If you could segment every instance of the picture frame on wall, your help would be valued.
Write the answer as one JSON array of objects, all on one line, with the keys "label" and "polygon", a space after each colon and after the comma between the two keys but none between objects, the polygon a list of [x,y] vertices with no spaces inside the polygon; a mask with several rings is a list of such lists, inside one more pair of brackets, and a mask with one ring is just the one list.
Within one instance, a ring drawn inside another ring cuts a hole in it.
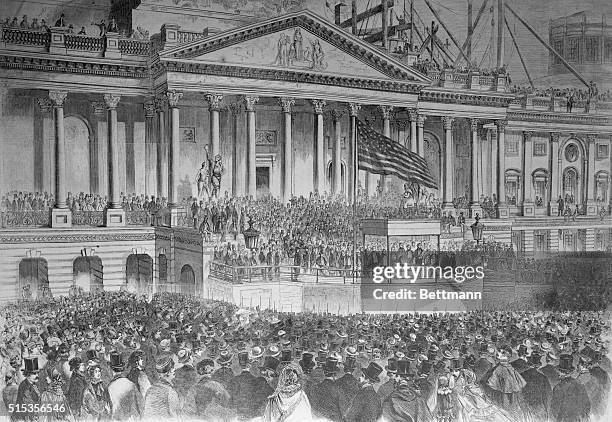
[{"label": "picture frame on wall", "polygon": [[196,143],[196,132],[195,127],[181,127],[180,130],[181,136],[180,140],[182,141],[180,142]]}]

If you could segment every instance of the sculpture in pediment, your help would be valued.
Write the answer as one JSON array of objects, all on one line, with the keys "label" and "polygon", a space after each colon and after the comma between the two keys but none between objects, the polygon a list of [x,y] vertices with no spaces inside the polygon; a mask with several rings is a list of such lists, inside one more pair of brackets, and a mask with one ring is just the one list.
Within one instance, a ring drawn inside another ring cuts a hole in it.
[{"label": "sculpture in pediment", "polygon": [[318,39],[310,40],[310,47],[305,46],[303,36],[300,28],[296,28],[292,37],[286,33],[282,33],[279,35],[276,58],[273,64],[278,66],[287,67],[296,67],[314,70],[325,70],[328,65],[325,59],[325,53]]}]

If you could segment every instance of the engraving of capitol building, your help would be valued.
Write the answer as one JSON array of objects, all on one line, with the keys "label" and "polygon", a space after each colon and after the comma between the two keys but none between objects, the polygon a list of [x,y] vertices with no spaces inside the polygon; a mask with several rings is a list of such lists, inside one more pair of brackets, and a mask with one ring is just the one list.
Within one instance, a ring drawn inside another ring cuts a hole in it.
[{"label": "engraving of capitol building", "polygon": [[[611,173],[612,98],[596,78],[599,94],[574,98],[572,109],[563,93],[516,89],[520,63],[507,72],[503,53],[491,70],[455,65],[443,54],[444,42],[428,44],[424,27],[411,48],[404,45],[410,37],[406,22],[394,17],[389,23],[388,38],[369,32],[352,31],[347,7],[337,16],[320,1],[309,11],[310,1],[166,0],[55,3],[42,11],[39,2],[10,0],[2,12],[0,46],[0,297],[18,299],[31,279],[49,286],[52,292],[65,293],[75,284],[111,287],[187,286],[206,297],[241,297],[222,283],[247,275],[213,265],[215,247],[234,238],[194,220],[192,198],[275,198],[280,204],[315,192],[333,194],[353,202],[353,191],[370,198],[396,192],[409,198],[401,205],[415,210],[410,219],[435,221],[436,237],[410,239],[448,247],[472,240],[472,232],[444,222],[464,216],[468,227],[478,214],[483,220],[485,241],[512,245],[517,253],[532,257],[551,252],[605,251],[611,249]],[[424,159],[438,189],[427,189],[417,198],[394,177],[383,177],[355,168],[357,119]],[[583,73],[589,64],[598,69],[610,69],[610,26],[570,16],[550,23],[550,44]],[[436,66],[424,59],[431,44],[437,52],[433,61],[450,64]],[[550,59],[550,74],[564,73],[554,57]],[[280,300],[274,291],[264,302]],[[249,227],[245,215],[242,232]]]}]

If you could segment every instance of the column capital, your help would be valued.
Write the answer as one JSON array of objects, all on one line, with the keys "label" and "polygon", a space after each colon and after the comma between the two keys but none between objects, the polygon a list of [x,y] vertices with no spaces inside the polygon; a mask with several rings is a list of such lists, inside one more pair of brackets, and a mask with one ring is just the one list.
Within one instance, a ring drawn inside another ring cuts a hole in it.
[{"label": "column capital", "polygon": [[409,118],[411,122],[417,122],[418,120],[419,114],[419,110],[416,108],[412,108],[408,110],[408,112]]},{"label": "column capital", "polygon": [[206,101],[209,103],[209,110],[212,111],[219,111],[220,109],[220,104],[224,96],[220,94],[206,93],[205,96]]},{"label": "column capital", "polygon": [[495,123],[499,132],[501,133],[505,132],[505,128],[507,127],[508,121],[506,120],[496,120]]},{"label": "column capital", "polygon": [[311,100],[311,103],[313,107],[315,114],[323,114],[325,106],[327,104],[325,100]]},{"label": "column capital", "polygon": [[172,108],[178,108],[178,105],[180,101],[183,96],[183,93],[172,90],[171,91],[167,91],[165,94],[167,98],[169,106]]},{"label": "column capital", "polygon": [[393,110],[393,106],[380,105],[379,104],[378,109],[382,115],[383,119],[387,119],[386,120],[390,119],[390,115]]},{"label": "column capital", "polygon": [[399,129],[406,129],[409,125],[409,124],[408,120],[404,119],[399,119],[401,120],[395,120],[395,123]]},{"label": "column capital", "polygon": [[279,105],[281,105],[283,114],[284,113],[291,113],[293,105],[295,104],[295,99],[290,97],[280,97],[278,100]]},{"label": "column capital", "polygon": [[590,143],[594,143],[597,139],[597,134],[591,133],[590,133],[586,135],[587,142]]},{"label": "column capital", "polygon": [[168,102],[168,98],[164,95],[157,95],[154,99],[155,108],[157,112],[163,112]]},{"label": "column capital", "polygon": [[105,109],[105,105],[104,101],[92,101],[90,104],[92,110],[94,115],[99,116],[100,116],[104,115]]},{"label": "column capital", "polygon": [[349,113],[350,116],[353,117],[357,117],[359,112],[361,108],[361,104],[357,103],[348,103]]},{"label": "column capital", "polygon": [[551,141],[556,143],[559,142],[560,138],[560,133],[558,132],[551,132],[550,135],[550,139]]},{"label": "column capital", "polygon": [[227,105],[227,107],[230,113],[234,116],[238,115],[241,111],[242,107],[240,103],[232,103]]},{"label": "column capital", "polygon": [[523,135],[525,143],[526,142],[530,142],[534,133],[533,131],[523,131]]},{"label": "column capital", "polygon": [[51,99],[48,97],[39,97],[41,98],[37,98],[37,103],[40,109],[43,113],[46,113],[52,111],[53,107],[53,103]]},{"label": "column capital", "polygon": [[153,100],[154,99],[150,99],[146,101],[145,101],[143,105],[145,112],[145,118],[153,118],[155,115],[155,104]]},{"label": "column capital", "polygon": [[471,120],[470,118],[470,128],[472,132],[477,132],[480,122],[480,120],[476,118],[472,118]]},{"label": "column capital", "polygon": [[116,94],[104,94],[104,102],[107,108],[107,109],[111,110],[112,109],[116,109],[117,106],[120,100],[121,96]]},{"label": "column capital", "polygon": [[417,126],[421,128],[425,127],[424,126],[425,121],[427,120],[427,116],[420,114],[417,118]]},{"label": "column capital", "polygon": [[256,104],[259,100],[259,96],[244,95],[243,99],[246,107],[246,111],[255,111],[255,106]]},{"label": "column capital", "polygon": [[68,92],[66,91],[50,90],[49,93],[49,98],[52,102],[54,107],[63,107],[65,101],[67,97]]},{"label": "column capital", "polygon": [[442,119],[443,125],[445,130],[450,130],[452,129],[452,125],[455,119],[451,116],[443,116]]},{"label": "column capital", "polygon": [[344,111],[335,108],[330,111],[330,114],[334,122],[336,122],[340,120],[343,116],[344,115]]}]

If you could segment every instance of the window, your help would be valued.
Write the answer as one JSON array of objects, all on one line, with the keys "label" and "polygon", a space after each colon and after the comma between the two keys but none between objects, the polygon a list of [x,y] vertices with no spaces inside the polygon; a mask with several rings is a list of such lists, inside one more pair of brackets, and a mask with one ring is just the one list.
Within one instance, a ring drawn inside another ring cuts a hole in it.
[{"label": "window", "polygon": [[573,168],[569,168],[564,171],[563,180],[563,187],[564,199],[566,204],[574,204],[577,196],[578,180],[578,175],[577,171]]},{"label": "window", "polygon": [[548,171],[541,169],[539,169],[533,172],[533,182],[535,194],[535,205],[538,207],[543,207],[545,206],[547,186],[548,186]]},{"label": "window", "polygon": [[609,155],[609,145],[607,144],[597,144],[597,160],[600,160],[607,159]]},{"label": "window", "polygon": [[518,156],[519,154],[519,142],[516,140],[507,140],[505,144],[505,155],[508,156]]},{"label": "window", "polygon": [[605,42],[605,61],[609,62],[612,61],[612,38],[608,38]]},{"label": "window", "polygon": [[606,247],[605,240],[604,232],[600,231],[602,230],[598,230],[596,231],[595,240],[595,250],[598,251],[605,251]]},{"label": "window", "polygon": [[569,38],[567,41],[567,47],[566,60],[575,62],[578,61],[579,53],[579,39],[577,38]]},{"label": "window", "polygon": [[546,156],[547,152],[547,142],[545,141],[540,140],[536,140],[533,145],[533,155],[536,156]]},{"label": "window", "polygon": [[516,170],[512,169],[506,171],[505,178],[506,200],[508,205],[516,206],[519,195],[520,173]]},{"label": "window", "polygon": [[548,230],[535,230],[534,233],[534,252],[548,252]]},{"label": "window", "polygon": [[587,37],[585,41],[585,61],[596,62],[600,61],[600,41],[599,37]]},{"label": "window", "polygon": [[607,203],[608,201],[607,192],[608,194],[608,189],[609,183],[608,185],[609,178],[608,173],[604,171],[601,171],[596,174],[595,178],[596,188],[596,201],[599,203]]},{"label": "window", "polygon": [[[552,45],[554,46],[554,50],[562,56],[564,55],[563,46],[563,42],[561,41],[557,41]],[[555,56],[553,56],[553,64],[560,64],[562,63],[559,57]]]}]

